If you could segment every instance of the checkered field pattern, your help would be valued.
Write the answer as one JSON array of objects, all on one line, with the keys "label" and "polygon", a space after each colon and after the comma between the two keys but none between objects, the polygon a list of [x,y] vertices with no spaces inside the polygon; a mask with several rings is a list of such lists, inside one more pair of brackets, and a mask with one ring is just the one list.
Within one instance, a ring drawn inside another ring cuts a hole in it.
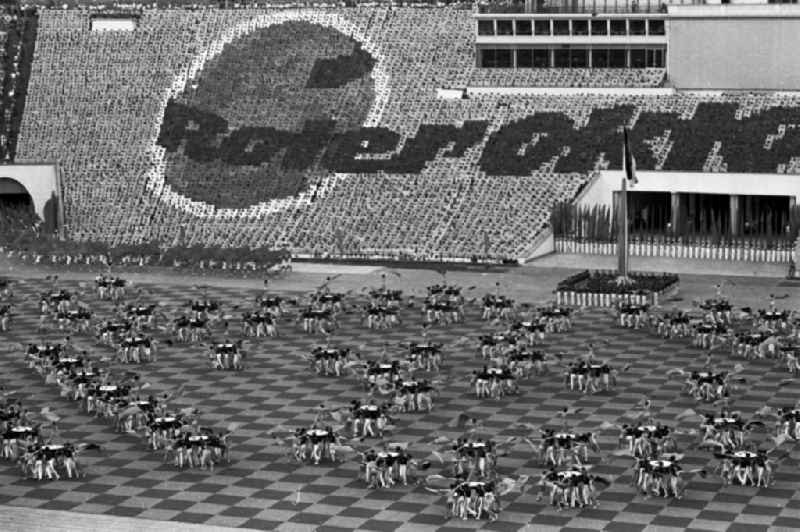
[{"label": "checkered field pattern", "polygon": [[[48,482],[24,481],[15,465],[0,461],[0,504],[78,512],[259,529],[335,531],[340,530],[496,530],[501,531],[588,530],[629,531],[652,530],[800,530],[800,475],[797,471],[798,450],[778,468],[775,484],[770,489],[724,485],[714,476],[692,478],[683,500],[643,499],[631,486],[631,460],[608,455],[616,447],[617,430],[605,431],[600,439],[603,453],[593,458],[594,472],[613,481],[599,496],[599,508],[558,512],[529,493],[504,496],[498,522],[444,520],[444,499],[419,487],[396,487],[382,491],[367,490],[358,477],[358,463],[312,466],[294,463],[267,435],[278,423],[292,428],[309,424],[319,403],[343,406],[363,393],[352,379],[315,376],[300,357],[321,339],[304,333],[290,320],[282,320],[279,338],[254,340],[245,372],[211,371],[202,347],[162,345],[158,362],[134,368],[157,394],[185,384],[188,392],[175,406],[196,406],[201,411],[200,424],[220,428],[235,420],[245,425],[233,436],[233,463],[221,465],[213,472],[175,469],[135,436],[115,433],[109,420],[90,418],[24,365],[23,354],[0,349],[3,367],[2,384],[15,391],[30,410],[49,405],[64,418],[60,424],[65,439],[101,443],[103,452],[84,455],[81,462],[90,473],[83,479]],[[644,332],[616,328],[608,313],[588,312],[576,318],[573,332],[548,336],[545,349],[582,355],[589,341],[595,342],[597,353],[618,367],[631,363],[615,391],[588,396],[564,390],[561,377],[553,373],[521,383],[522,395],[496,400],[476,400],[464,380],[449,383],[430,414],[397,415],[397,429],[388,439],[412,442],[409,450],[419,458],[427,458],[419,442],[437,435],[459,436],[449,424],[462,411],[478,417],[497,440],[522,433],[511,426],[517,422],[559,426],[558,412],[566,406],[582,408],[569,422],[578,430],[590,430],[604,421],[621,422],[621,417],[646,394],[653,400],[659,421],[673,425],[675,414],[696,404],[680,393],[681,383],[664,377],[668,368],[700,366],[704,355],[686,339],[663,340]],[[737,396],[735,407],[747,416],[762,405],[792,406],[799,395],[797,385],[776,387],[785,374],[769,362],[747,362],[748,384]],[[377,353],[386,340],[392,344],[418,339],[420,318],[417,310],[404,309],[402,327],[386,331],[367,330],[356,313],[344,315],[332,342],[344,346],[367,345],[367,353]],[[34,296],[16,309],[20,314],[0,342],[62,341],[63,332],[36,333],[37,313]],[[449,344],[463,336],[496,329],[480,319],[480,309],[471,307],[464,324],[432,328],[430,338]],[[499,460],[500,473],[537,476],[541,470],[524,443]],[[461,376],[480,366],[476,348],[447,348],[444,371]],[[141,302],[182,301],[201,294],[163,284],[148,286]],[[208,287],[208,298],[235,302],[257,293]],[[17,299],[48,290],[46,281],[31,280],[13,287]],[[689,450],[683,463],[690,468],[709,464],[709,452]],[[95,354],[110,354],[92,338],[77,336],[75,344],[88,347]],[[98,315],[107,315],[112,305],[87,296]],[[77,283],[60,283],[63,288],[77,290]]]}]

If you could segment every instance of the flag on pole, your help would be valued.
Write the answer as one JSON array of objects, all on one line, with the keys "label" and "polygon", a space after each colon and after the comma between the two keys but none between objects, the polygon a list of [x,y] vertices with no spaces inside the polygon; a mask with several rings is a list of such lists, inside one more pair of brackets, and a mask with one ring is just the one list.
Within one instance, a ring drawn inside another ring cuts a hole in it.
[{"label": "flag on pole", "polygon": [[623,163],[626,176],[629,186],[633,186],[637,184],[638,180],[636,176],[636,161],[630,146],[628,131],[627,126],[624,130],[624,142],[623,155],[624,153]]},{"label": "flag on pole", "polygon": [[618,203],[618,218],[619,222],[618,245],[618,273],[621,279],[627,279],[629,271],[629,230],[628,207],[628,187],[636,185],[638,181],[636,177],[636,165],[634,156],[630,147],[628,128],[624,128],[623,163],[624,176],[621,181],[620,201]]}]

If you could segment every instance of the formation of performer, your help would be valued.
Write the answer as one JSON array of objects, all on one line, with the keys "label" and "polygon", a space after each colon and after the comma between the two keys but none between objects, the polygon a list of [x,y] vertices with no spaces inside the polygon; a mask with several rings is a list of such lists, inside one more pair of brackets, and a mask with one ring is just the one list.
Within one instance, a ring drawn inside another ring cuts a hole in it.
[{"label": "formation of performer", "polygon": [[620,327],[639,329],[648,324],[648,305],[644,305],[625,303],[621,303],[617,308],[617,322]]},{"label": "formation of performer", "polygon": [[191,317],[186,316],[185,314],[173,319],[172,326],[172,331],[177,341],[183,343],[196,343],[201,341],[211,335],[208,318],[204,317],[202,313],[196,313],[196,315]]},{"label": "formation of performer", "polygon": [[[83,476],[77,460],[79,454],[85,451],[100,448],[95,444],[74,444],[68,441],[59,444],[57,423],[60,419],[49,407],[45,407],[38,413],[33,413],[23,408],[21,402],[8,402],[0,407],[0,456],[5,460],[18,462],[25,479],[39,480],[59,480],[64,476],[69,479]],[[45,422],[35,422],[33,418],[43,418]]]},{"label": "formation of performer", "polygon": [[412,456],[403,448],[399,446],[392,447],[388,445],[383,449],[377,450],[371,449],[362,454],[363,478],[369,489],[384,488],[389,488],[397,484],[408,485],[409,477],[415,478],[409,474],[413,463]]},{"label": "formation of performer", "polygon": [[736,484],[743,486],[769,487],[773,481],[774,475],[773,462],[766,451],[737,450],[727,453],[718,453],[714,455],[721,461],[718,472],[726,485]]},{"label": "formation of performer", "polygon": [[545,429],[541,434],[540,457],[542,457],[545,465],[557,467],[574,464],[581,465],[589,460],[589,451],[595,452],[599,451],[599,445],[593,432],[581,433],[576,433],[566,430],[557,431],[553,429]]},{"label": "formation of performer", "polygon": [[498,519],[500,510],[499,499],[495,483],[491,481],[473,481],[454,482],[448,495],[448,513],[445,518],[454,517],[464,520],[470,519],[494,521]]},{"label": "formation of performer", "polygon": [[395,383],[395,394],[393,400],[393,404],[392,411],[397,413],[418,412],[431,412],[434,406],[433,399],[433,395],[436,391],[434,387],[425,379],[419,381],[413,380],[400,380]]},{"label": "formation of performer", "polygon": [[242,341],[233,342],[227,339],[222,342],[216,343],[212,343],[209,347],[209,358],[213,369],[220,370],[234,370],[239,371],[244,370],[245,352],[242,348]]},{"label": "formation of performer", "polygon": [[242,313],[242,334],[247,337],[274,337],[278,336],[277,321],[278,314],[273,313],[273,310],[268,309],[263,311],[247,312]]},{"label": "formation of performer", "polygon": [[377,330],[396,327],[400,325],[399,308],[385,304],[371,303],[364,308],[364,316],[363,320],[368,328]]},{"label": "formation of performer", "polygon": [[519,393],[519,389],[514,372],[508,367],[492,367],[484,366],[481,370],[474,371],[471,380],[470,384],[474,386],[476,399],[485,398],[499,399],[507,395],[511,395]]},{"label": "formation of performer", "polygon": [[[28,362],[52,384],[59,385],[65,398],[81,402],[88,414],[112,420],[117,431],[143,434],[149,447],[160,452],[177,467],[213,468],[216,463],[230,459],[229,434],[198,427],[194,410],[169,408],[168,399],[143,394],[143,383],[129,376],[117,377],[68,344],[29,346]],[[424,331],[422,341],[407,344],[408,353],[401,359],[366,360],[349,349],[324,345],[310,351],[311,368],[319,375],[338,375],[357,366],[369,393],[390,396],[381,404],[370,398],[353,402],[341,424],[317,422],[294,433],[292,449],[295,460],[317,464],[338,459],[346,452],[342,432],[355,439],[382,438],[390,430],[394,413],[432,412],[437,384],[413,372],[439,372],[444,344],[429,341]],[[548,355],[539,347],[547,334],[571,329],[570,309],[552,307],[520,311],[512,300],[498,294],[483,298],[484,319],[503,320],[505,330],[480,336],[481,355],[492,363],[473,373],[471,382],[477,397],[498,399],[519,392],[519,380],[547,372]],[[600,452],[596,433],[571,431],[544,429],[539,445],[529,442],[547,468],[539,483],[557,509],[596,506],[595,481],[588,465],[590,454]],[[497,481],[498,446],[491,440],[471,432],[452,443],[441,460],[457,479],[447,487],[450,512],[462,518],[497,518],[502,490]],[[719,301],[706,304],[700,322],[680,312],[654,318],[647,306],[620,305],[618,324],[637,329],[649,326],[668,337],[693,335],[696,346],[709,350],[729,340],[746,358],[759,349],[774,330],[731,334],[733,319],[730,306]],[[650,419],[620,428],[620,441],[636,461],[634,482],[644,494],[680,498],[688,473],[681,466],[673,429]],[[724,413],[701,424],[704,442],[718,450],[720,474],[734,484],[768,486],[773,476],[774,457],[768,451],[746,448],[747,424],[734,414]],[[75,445],[44,443],[35,424],[25,422],[19,411],[3,428],[3,456],[22,458],[34,479],[76,475]],[[111,319],[97,323],[96,332],[103,342],[118,349],[120,363],[155,361],[155,336],[159,317],[158,304],[127,304]],[[399,445],[363,453],[364,479],[370,488],[386,488],[413,479],[411,454]],[[184,315],[170,317],[177,340],[198,342],[211,337],[211,330],[224,320],[222,305],[205,297],[190,302]],[[344,313],[346,294],[331,293],[326,282],[295,315],[306,332],[328,335],[337,325],[337,314]],[[592,393],[613,388],[618,371],[607,362],[595,359],[591,347],[589,356],[566,365],[565,387],[573,391]],[[679,371],[686,380],[686,392],[699,401],[713,402],[729,398],[738,377],[738,371],[716,371],[708,365],[701,371]],[[82,332],[91,328],[93,312],[68,291],[55,288],[42,297],[42,307],[66,329]],[[459,287],[439,285],[430,287],[422,312],[426,324],[450,324],[463,320],[465,302]],[[278,317],[287,315],[286,302],[275,295],[256,299],[255,310],[242,312],[242,336],[276,336]],[[370,291],[365,317],[368,328],[381,329],[398,325],[403,292],[384,288]],[[215,369],[243,369],[244,354],[240,342],[227,339],[209,344],[208,358]],[[790,315],[773,309],[757,313],[757,325],[785,331],[791,323]],[[798,410],[780,410],[778,436],[798,439]],[[125,281],[118,296],[100,295],[123,303]]]},{"label": "formation of performer", "polygon": [[346,365],[350,359],[355,357],[351,350],[348,348],[332,347],[327,344],[323,346],[316,346],[311,352],[309,359],[312,368],[316,374],[325,376],[334,375],[337,377],[341,377],[345,369]]},{"label": "formation of performer", "polygon": [[680,464],[678,456],[664,455],[660,457],[638,458],[634,468],[634,484],[644,496],[658,496],[668,498],[681,498],[686,484],[682,479],[684,471]]},{"label": "formation of performer", "polygon": [[317,465],[322,461],[336,462],[336,443],[340,440],[338,435],[331,426],[323,426],[315,424],[308,428],[298,428],[295,432],[292,447],[292,452],[296,461],[301,462],[310,462]]},{"label": "formation of performer", "polygon": [[101,275],[95,277],[95,283],[99,299],[103,300],[108,299],[115,303],[116,303],[123,299],[125,295],[125,288],[128,284],[126,280],[113,276]]},{"label": "formation of performer", "polygon": [[515,301],[499,294],[494,295],[488,294],[483,299],[483,310],[482,319],[486,320],[499,319],[511,319],[515,309]]},{"label": "formation of performer", "polygon": [[407,358],[409,365],[409,370],[413,372],[416,370],[431,372],[439,372],[442,364],[442,352],[443,344],[426,341],[421,343],[413,342],[409,344],[409,352]]},{"label": "formation of performer", "polygon": [[578,391],[584,393],[590,394],[602,391],[609,391],[612,387],[616,385],[616,372],[612,366],[605,362],[593,358],[589,360],[579,360],[568,364],[565,374],[565,387],[571,391]]},{"label": "formation of performer", "polygon": [[675,439],[671,428],[660,423],[654,424],[643,424],[631,425],[625,424],[621,426],[619,441],[621,448],[627,449],[630,454],[636,458],[648,458],[659,455],[663,453],[677,453],[677,443]]},{"label": "formation of performer", "polygon": [[[597,499],[595,482],[604,480],[595,475],[591,474],[587,468],[577,465],[567,468],[559,469],[552,467],[542,473],[538,483],[541,490],[548,493],[550,504],[559,511],[570,508],[597,507]],[[541,499],[541,492],[537,499]]]},{"label": "formation of performer", "polygon": [[461,288],[456,286],[440,285],[433,285],[426,288],[428,293],[423,303],[422,310],[424,321],[428,324],[440,324],[444,325],[461,322],[464,317],[464,299],[461,292]]},{"label": "formation of performer", "polygon": [[[61,344],[51,345],[47,344],[42,346],[30,345],[25,353],[29,366],[45,378],[45,382],[59,386],[61,390],[61,396],[69,400],[80,402],[82,409],[88,414],[111,420],[118,432],[133,432],[144,431],[145,439],[154,450],[165,449],[165,459],[169,453],[175,453],[175,465],[181,467],[185,465],[204,467],[213,466],[212,462],[228,457],[226,436],[213,438],[198,434],[193,423],[195,416],[193,409],[184,409],[180,412],[172,413],[168,410],[168,399],[180,397],[182,390],[158,399],[151,395],[144,399],[140,394],[145,387],[137,375],[115,378],[106,370],[97,366],[86,352],[72,354],[75,349]],[[203,456],[202,460],[186,459],[186,452],[175,450],[182,447],[181,440],[189,441],[192,456]],[[185,440],[195,436],[199,438]]]},{"label": "formation of performer", "polygon": [[353,438],[383,438],[385,428],[389,425],[390,421],[389,414],[391,410],[391,403],[377,404],[371,400],[366,404],[362,404],[358,399],[351,402],[349,423],[351,427]]}]

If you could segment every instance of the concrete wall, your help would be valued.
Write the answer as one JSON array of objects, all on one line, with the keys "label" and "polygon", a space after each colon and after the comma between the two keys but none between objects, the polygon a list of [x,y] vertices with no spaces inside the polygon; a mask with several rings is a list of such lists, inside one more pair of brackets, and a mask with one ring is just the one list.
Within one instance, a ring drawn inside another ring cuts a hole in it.
[{"label": "concrete wall", "polygon": [[[697,173],[693,172],[662,172],[643,171],[637,172],[638,184],[629,190],[640,192],[675,192],[679,193],[782,196],[788,196],[800,199],[800,175],[782,174]],[[601,171],[578,198],[577,203],[582,206],[605,205],[613,209],[613,193],[621,189],[622,171]]]},{"label": "concrete wall", "polygon": [[[668,74],[670,82],[678,89],[758,89],[800,90],[800,25],[800,18],[793,16],[782,18],[763,16],[725,16],[727,6],[719,6],[719,14],[710,18],[695,16],[683,17],[678,13],[668,21]],[[756,10],[761,6],[751,6]]]}]

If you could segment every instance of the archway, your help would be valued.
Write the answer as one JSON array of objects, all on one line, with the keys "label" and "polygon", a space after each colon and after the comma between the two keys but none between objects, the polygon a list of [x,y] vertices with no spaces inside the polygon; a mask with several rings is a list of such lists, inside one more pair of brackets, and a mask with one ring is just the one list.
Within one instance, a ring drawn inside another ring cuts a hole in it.
[{"label": "archway", "polygon": [[[41,219],[36,212],[33,199],[26,187],[16,180],[8,177],[0,177],[0,229],[6,237],[10,237],[19,231],[32,229]],[[56,217],[49,216],[52,225]],[[54,229],[54,224],[50,230]]]}]

